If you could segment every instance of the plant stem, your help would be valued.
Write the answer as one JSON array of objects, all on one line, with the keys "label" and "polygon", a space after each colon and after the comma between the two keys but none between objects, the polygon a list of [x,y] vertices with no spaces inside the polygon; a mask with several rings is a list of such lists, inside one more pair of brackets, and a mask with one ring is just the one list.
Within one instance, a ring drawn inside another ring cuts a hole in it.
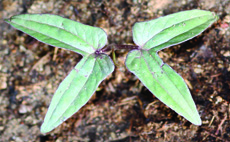
[{"label": "plant stem", "polygon": [[115,45],[115,50],[124,49],[132,50],[135,49],[139,49],[139,46],[131,45]]},{"label": "plant stem", "polygon": [[102,52],[107,52],[113,49],[115,50],[126,49],[128,50],[139,49],[139,46],[133,45],[121,45],[111,44],[109,45],[103,49],[102,48]]}]

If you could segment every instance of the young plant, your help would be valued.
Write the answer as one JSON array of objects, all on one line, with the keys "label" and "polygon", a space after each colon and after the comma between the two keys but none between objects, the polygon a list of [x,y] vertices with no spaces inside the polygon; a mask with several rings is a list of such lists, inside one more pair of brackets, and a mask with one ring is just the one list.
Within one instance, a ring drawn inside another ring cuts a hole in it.
[{"label": "young plant", "polygon": [[160,100],[180,115],[195,125],[201,125],[201,120],[189,90],[182,77],[178,74],[168,65],[164,63],[156,53],[163,49],[180,43],[190,39],[198,35],[219,18],[212,12],[200,10],[190,10],[172,14],[167,16],[144,22],[137,22],[133,28],[133,40],[137,46],[131,45],[116,45],[112,44],[103,48],[107,43],[107,35],[102,29],[86,25],[67,19],[55,15],[43,14],[26,14],[11,17],[5,21],[14,27],[26,33],[40,41],[50,45],[71,50],[82,55],[82,59],[74,68],[59,86],[53,97],[44,121],[41,127],[41,132],[45,133],[49,132],[66,120],[79,110],[82,106],[86,104],[99,85],[109,74],[113,72],[115,66],[111,58],[104,53],[109,50],[128,49],[132,49],[128,54],[125,63],[127,68],[140,79],[141,82]]}]

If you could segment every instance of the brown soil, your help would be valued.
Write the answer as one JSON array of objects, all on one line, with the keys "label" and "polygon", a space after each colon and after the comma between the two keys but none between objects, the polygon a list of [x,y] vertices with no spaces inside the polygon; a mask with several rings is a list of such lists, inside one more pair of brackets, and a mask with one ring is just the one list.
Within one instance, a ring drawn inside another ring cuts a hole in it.
[{"label": "brown soil", "polygon": [[[0,92],[0,141],[5,142],[14,141],[18,142],[39,141],[55,142],[66,141],[123,141],[226,141],[230,141],[230,107],[229,103],[230,99],[230,30],[229,26],[230,22],[230,0],[159,0],[151,1],[145,0],[141,3],[137,0],[119,1],[101,0],[95,1],[67,0],[63,1],[57,0],[41,0],[37,1],[29,0],[2,0],[0,4]],[[65,50],[55,48],[42,43],[4,23],[2,19],[15,15],[26,13],[48,13],[58,15],[78,21],[82,23],[103,28],[108,35],[109,43],[124,44],[133,44],[132,37],[132,27],[135,22],[148,20],[180,11],[191,9],[198,9],[209,10],[217,13],[220,18],[214,25],[197,37],[182,44],[166,49],[159,53],[160,57],[184,78],[190,89],[202,120],[202,126],[195,126],[180,116],[162,103],[149,92],[134,75],[126,69],[124,63],[127,51],[116,51],[118,64],[113,74],[100,84],[100,88],[85,106],[78,112],[60,126],[46,135],[41,134],[39,130],[53,94],[58,86],[58,85],[81,58],[78,54]]]}]

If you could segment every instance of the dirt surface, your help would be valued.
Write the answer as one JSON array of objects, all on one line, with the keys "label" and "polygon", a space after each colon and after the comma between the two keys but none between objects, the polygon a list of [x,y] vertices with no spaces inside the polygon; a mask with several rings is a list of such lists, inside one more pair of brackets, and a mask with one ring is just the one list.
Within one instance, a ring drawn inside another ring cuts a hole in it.
[{"label": "dirt surface", "polygon": [[[112,141],[116,142],[135,141],[223,141],[230,141],[230,107],[229,103],[230,99],[230,30],[229,26],[230,22],[230,0],[158,0],[152,1],[144,0],[112,1],[108,0],[88,1],[76,1],[42,0],[38,1],[26,0],[2,0],[0,4],[0,114],[0,141],[5,142],[13,141],[18,142],[38,141],[42,142],[101,141]],[[221,17],[216,23],[199,36],[182,44],[166,49],[159,53],[160,57],[183,77],[190,89],[202,120],[202,126],[195,126],[166,106],[147,90],[135,76],[126,69],[124,63],[127,51],[116,51],[118,64],[113,74],[100,84],[100,90],[95,93],[88,103],[69,119],[51,132],[45,135],[40,133],[40,127],[54,93],[58,85],[81,58],[78,54],[46,45],[15,29],[3,22],[3,19],[15,15],[26,13],[47,13],[59,15],[86,24],[103,28],[108,35],[109,43],[124,44],[133,44],[132,37],[132,27],[135,22],[148,20],[180,11],[186,10],[197,9],[209,10],[217,13]]]}]

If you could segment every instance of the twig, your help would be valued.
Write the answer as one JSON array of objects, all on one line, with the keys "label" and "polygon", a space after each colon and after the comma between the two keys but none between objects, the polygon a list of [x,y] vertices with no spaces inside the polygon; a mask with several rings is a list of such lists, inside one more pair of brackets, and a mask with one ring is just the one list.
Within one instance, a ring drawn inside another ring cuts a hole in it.
[{"label": "twig", "polygon": [[221,128],[223,124],[226,120],[227,118],[227,114],[225,112],[225,117],[220,121],[222,122],[218,125],[218,129],[216,131],[215,135],[218,135],[219,131],[219,130],[223,129]]},{"label": "twig", "polygon": [[55,61],[57,56],[58,48],[56,47],[55,46],[54,53],[52,60]]}]

